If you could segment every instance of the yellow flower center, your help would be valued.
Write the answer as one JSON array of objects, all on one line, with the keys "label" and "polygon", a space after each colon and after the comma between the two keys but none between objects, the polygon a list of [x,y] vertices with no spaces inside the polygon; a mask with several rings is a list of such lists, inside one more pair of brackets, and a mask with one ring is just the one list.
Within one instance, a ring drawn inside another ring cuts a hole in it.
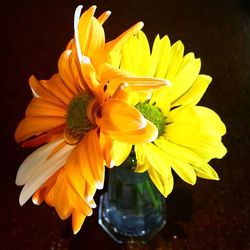
[{"label": "yellow flower center", "polygon": [[153,105],[148,103],[140,103],[136,105],[136,107],[146,119],[153,123],[157,128],[158,130],[158,137],[159,137],[164,134],[166,123],[166,118],[163,114],[160,109]]},{"label": "yellow flower center", "polygon": [[66,123],[67,126],[65,130],[65,137],[66,141],[70,144],[74,144],[78,142],[81,137],[88,131],[94,127],[94,126],[90,121],[87,115],[87,109],[88,105],[91,100],[91,98],[85,93],[81,93],[81,94],[74,96],[70,102],[68,106],[67,112]]}]

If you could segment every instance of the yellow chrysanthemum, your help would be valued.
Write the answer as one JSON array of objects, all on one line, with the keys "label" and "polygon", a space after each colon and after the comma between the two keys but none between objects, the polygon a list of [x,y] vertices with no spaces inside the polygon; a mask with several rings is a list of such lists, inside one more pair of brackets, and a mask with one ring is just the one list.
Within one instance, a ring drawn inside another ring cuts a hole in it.
[{"label": "yellow chrysanthemum", "polygon": [[[142,23],[137,24],[109,43],[105,43],[104,31],[102,25],[111,12],[105,12],[97,20],[94,16],[95,6],[90,8],[80,16],[82,6],[78,6],[75,13],[75,36],[60,57],[58,64],[59,73],[55,74],[51,79],[39,81],[32,76],[29,81],[34,96],[26,111],[25,117],[18,125],[15,135],[16,142],[22,142],[25,147],[40,145],[46,143],[34,152],[23,162],[18,171],[16,181],[16,185],[24,185],[19,200],[22,206],[32,195],[34,204],[39,204],[44,200],[50,205],[54,207],[62,219],[67,219],[72,213],[72,226],[75,233],[79,231],[86,216],[91,215],[95,203],[93,199],[96,189],[102,189],[104,181],[105,164],[111,167],[112,161],[110,154],[113,139],[129,143],[139,143],[151,141],[157,136],[157,128],[149,121],[134,107],[127,103],[126,89],[144,90],[165,85],[165,81],[156,79],[135,77],[131,74],[125,71],[115,69],[108,63],[112,53],[118,53],[124,41],[142,28]],[[107,89],[107,83],[113,86]]]},{"label": "yellow chrysanthemum", "polygon": [[[172,169],[185,181],[193,185],[196,181],[197,176],[204,178],[218,180],[218,175],[208,163],[213,158],[221,158],[225,155],[226,149],[221,142],[221,138],[227,130],[217,114],[208,108],[196,105],[200,100],[211,80],[210,76],[199,74],[201,65],[200,59],[196,59],[193,53],[189,53],[184,56],[184,45],[179,41],[171,45],[168,37],[159,38],[159,34],[155,39],[151,53],[146,35],[140,31],[138,34],[132,37],[124,44],[120,58],[113,61],[114,65],[124,70],[127,70],[137,75],[143,75],[153,77],[159,77],[169,80],[172,84],[171,88],[162,88],[158,90],[151,95],[143,95],[134,93],[130,94],[129,102],[135,106],[142,114],[158,128],[158,136],[153,142],[140,144],[134,146],[137,162],[136,172],[143,172],[147,170],[152,180],[163,195],[166,196],[172,191],[173,185]],[[115,142],[114,147],[115,164],[119,165],[124,161],[131,151],[133,145],[119,142]]]}]

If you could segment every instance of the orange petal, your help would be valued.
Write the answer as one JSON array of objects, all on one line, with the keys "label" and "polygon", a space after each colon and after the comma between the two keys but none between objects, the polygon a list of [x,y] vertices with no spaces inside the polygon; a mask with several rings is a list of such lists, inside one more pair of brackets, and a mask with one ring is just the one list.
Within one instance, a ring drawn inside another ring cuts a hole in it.
[{"label": "orange petal", "polygon": [[61,55],[58,61],[58,67],[59,73],[68,89],[75,95],[83,88],[85,87],[84,84],[80,84],[84,81],[82,80],[79,71],[80,73],[80,68],[75,61],[75,59],[71,50],[65,50]]},{"label": "orange petal", "polygon": [[[65,165],[65,171],[68,182],[72,189],[81,199],[85,199],[85,189],[87,184],[86,181],[87,180],[90,182],[95,183],[94,179],[90,170],[84,166],[80,165],[81,161],[80,162],[79,157],[81,146],[80,148],[78,144],[75,149],[72,152],[67,161]],[[81,173],[83,171],[84,175]],[[86,175],[87,177],[89,179],[86,179]]]},{"label": "orange petal", "polygon": [[55,96],[61,101],[67,105],[74,95],[74,93],[69,86],[66,86],[64,82],[62,80],[59,74],[55,74],[48,80],[41,80],[40,83],[46,88],[47,92],[49,92]]},{"label": "orange petal", "polygon": [[64,103],[49,91],[48,90],[45,86],[42,85],[40,81],[39,81],[33,76],[31,76],[29,80],[29,84],[35,97],[39,97],[50,102],[52,102],[59,106],[63,107],[61,108],[65,108],[68,106]]},{"label": "orange petal", "polygon": [[126,103],[119,100],[113,100],[111,99],[103,104],[101,110],[101,118],[96,118],[96,122],[99,127],[100,127],[102,131],[117,132],[125,132],[127,133],[133,131],[139,130],[145,127],[147,123],[147,121],[135,107],[131,106]]},{"label": "orange petal", "polygon": [[64,117],[65,117],[66,113],[66,109],[63,108],[59,106],[52,102],[47,102],[49,101],[39,98],[33,98],[29,105],[28,106],[25,114],[27,115],[25,116],[31,116],[35,117],[42,116]]},{"label": "orange petal", "polygon": [[111,11],[105,11],[105,12],[101,14],[98,18],[98,19],[99,22],[102,26],[107,19],[108,19],[111,14]]},{"label": "orange petal", "polygon": [[99,81],[97,79],[97,74],[92,64],[91,63],[89,58],[84,56],[82,59],[81,63],[80,61],[81,66],[81,70],[83,77],[87,84],[89,89],[90,89],[93,94],[99,101],[100,102],[103,100],[104,96],[103,86],[101,86]]},{"label": "orange petal", "polygon": [[[99,143],[99,139],[96,130],[93,129],[88,132],[72,152],[65,166],[67,177],[71,185],[76,192],[83,198],[88,199],[92,199],[95,192],[96,188],[100,189],[103,187],[104,181],[104,174],[105,170],[104,165],[104,161]],[[84,197],[87,189],[91,190],[91,196]],[[93,190],[92,186],[95,187],[95,190]]]},{"label": "orange petal", "polygon": [[100,133],[99,140],[101,149],[102,149],[103,156],[107,166],[109,167],[113,167],[112,156],[112,144],[113,146],[112,140],[110,136],[101,132]]},{"label": "orange petal", "polygon": [[75,22],[74,26],[75,30],[75,38],[80,47],[79,48],[82,55],[85,55],[85,51],[87,46],[89,35],[91,28],[92,19],[94,15],[96,8],[96,6],[92,6],[86,11],[81,15],[80,20],[79,18],[82,7],[83,6],[78,6],[75,12]]},{"label": "orange petal", "polygon": [[158,130],[156,126],[152,123],[148,121],[145,127],[141,129],[128,132],[125,133],[124,131],[112,131],[109,135],[115,140],[131,144],[135,144],[146,143],[154,141],[158,136]]},{"label": "orange petal", "polygon": [[74,210],[72,214],[72,226],[74,234],[77,234],[80,230],[83,223],[86,217],[86,216],[80,213],[76,210]]},{"label": "orange petal", "polygon": [[96,182],[96,187],[99,189],[103,188],[104,180],[105,169],[104,166],[104,161],[99,141],[99,138],[95,129],[91,129],[85,136],[83,140],[85,141],[85,145],[84,152],[85,152],[84,156],[84,160],[91,170]]},{"label": "orange petal", "polygon": [[42,190],[38,190],[32,197],[32,202],[37,205],[40,205],[44,199],[44,189],[40,189]]},{"label": "orange petal", "polygon": [[164,86],[171,86],[171,84],[168,80],[164,79],[155,78],[149,77],[145,77],[135,76],[128,72],[127,71],[118,69],[106,63],[102,65],[100,72],[100,77],[102,85],[104,85],[108,82],[108,92],[112,95],[115,93],[123,86],[123,89],[129,91],[145,91],[152,90],[160,88]]},{"label": "orange petal", "polygon": [[91,60],[92,64],[96,67],[98,67],[101,60],[102,60],[102,56],[104,51],[105,39],[104,30],[102,26],[98,21],[97,19],[93,17],[92,19],[91,26],[90,35],[89,33],[88,41],[85,53],[82,54],[92,59]]},{"label": "orange petal", "polygon": [[61,125],[65,124],[65,118],[59,117],[38,117],[32,118],[34,117],[29,117],[24,119],[19,123],[19,124],[16,130],[15,135],[15,139],[18,143],[19,142],[23,141],[29,138],[29,137],[39,135],[49,130],[57,127]]},{"label": "orange petal", "polygon": [[61,137],[64,131],[65,127],[64,125],[60,126],[59,126],[50,130],[46,133],[29,140],[27,140],[20,145],[25,148],[28,147],[33,147],[49,142],[58,138],[59,137]]},{"label": "orange petal", "polygon": [[67,181],[65,177],[65,173],[64,169],[62,169],[59,174],[55,185],[54,188],[54,206],[58,214],[62,220],[63,220],[67,219],[70,215],[72,211],[71,205],[70,202],[70,191],[67,187]]}]

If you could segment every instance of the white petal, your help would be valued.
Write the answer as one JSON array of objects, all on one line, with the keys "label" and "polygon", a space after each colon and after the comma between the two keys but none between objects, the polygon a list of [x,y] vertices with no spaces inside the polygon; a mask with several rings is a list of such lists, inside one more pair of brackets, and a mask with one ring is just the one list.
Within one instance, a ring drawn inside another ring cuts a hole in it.
[{"label": "white petal", "polygon": [[15,183],[20,186],[25,184],[29,179],[32,175],[35,169],[44,163],[53,149],[63,141],[61,138],[42,146],[35,151],[26,158],[19,168],[17,174]]},{"label": "white petal", "polygon": [[34,170],[32,175],[29,180],[25,185],[20,193],[19,202],[21,206],[36,192],[39,187],[43,184],[59,169],[64,165],[66,161],[68,156],[74,147],[70,145],[66,145],[45,162]]},{"label": "white petal", "polygon": [[79,20],[81,15],[81,11],[83,7],[84,6],[80,5],[76,8],[74,18],[74,25],[75,39],[77,52],[79,59],[80,61],[82,57],[82,55],[81,50],[79,42],[78,29]]}]

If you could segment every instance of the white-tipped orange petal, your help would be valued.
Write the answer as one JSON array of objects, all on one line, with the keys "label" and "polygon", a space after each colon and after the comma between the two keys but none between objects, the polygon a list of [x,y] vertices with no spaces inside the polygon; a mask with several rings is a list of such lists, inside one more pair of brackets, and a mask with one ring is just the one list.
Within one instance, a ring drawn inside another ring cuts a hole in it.
[{"label": "white-tipped orange petal", "polygon": [[[88,39],[87,39],[89,32],[91,24],[91,20],[94,14],[96,7],[97,6],[93,6],[83,13],[82,17],[81,15],[81,11],[83,7],[84,6],[80,5],[76,8],[74,18],[74,28],[75,38],[76,48],[78,56],[78,59],[81,60],[83,55],[83,52],[81,51],[85,51],[86,46]],[[82,38],[80,39],[79,33],[78,30],[82,30]],[[82,20],[84,19],[85,21],[80,22],[80,16]]]},{"label": "white-tipped orange petal", "polygon": [[82,225],[86,217],[86,216],[82,214],[75,210],[74,210],[72,214],[72,223],[73,233],[76,234],[80,231]]},{"label": "white-tipped orange petal", "polygon": [[105,134],[104,134],[100,131],[99,139],[100,147],[102,151],[103,156],[107,166],[108,167],[112,168],[113,167],[112,154],[112,149],[113,143],[111,137]]},{"label": "white-tipped orange petal", "polygon": [[98,18],[98,19],[99,22],[102,26],[107,19],[108,19],[111,14],[111,11],[105,11],[105,12],[101,14]]}]

